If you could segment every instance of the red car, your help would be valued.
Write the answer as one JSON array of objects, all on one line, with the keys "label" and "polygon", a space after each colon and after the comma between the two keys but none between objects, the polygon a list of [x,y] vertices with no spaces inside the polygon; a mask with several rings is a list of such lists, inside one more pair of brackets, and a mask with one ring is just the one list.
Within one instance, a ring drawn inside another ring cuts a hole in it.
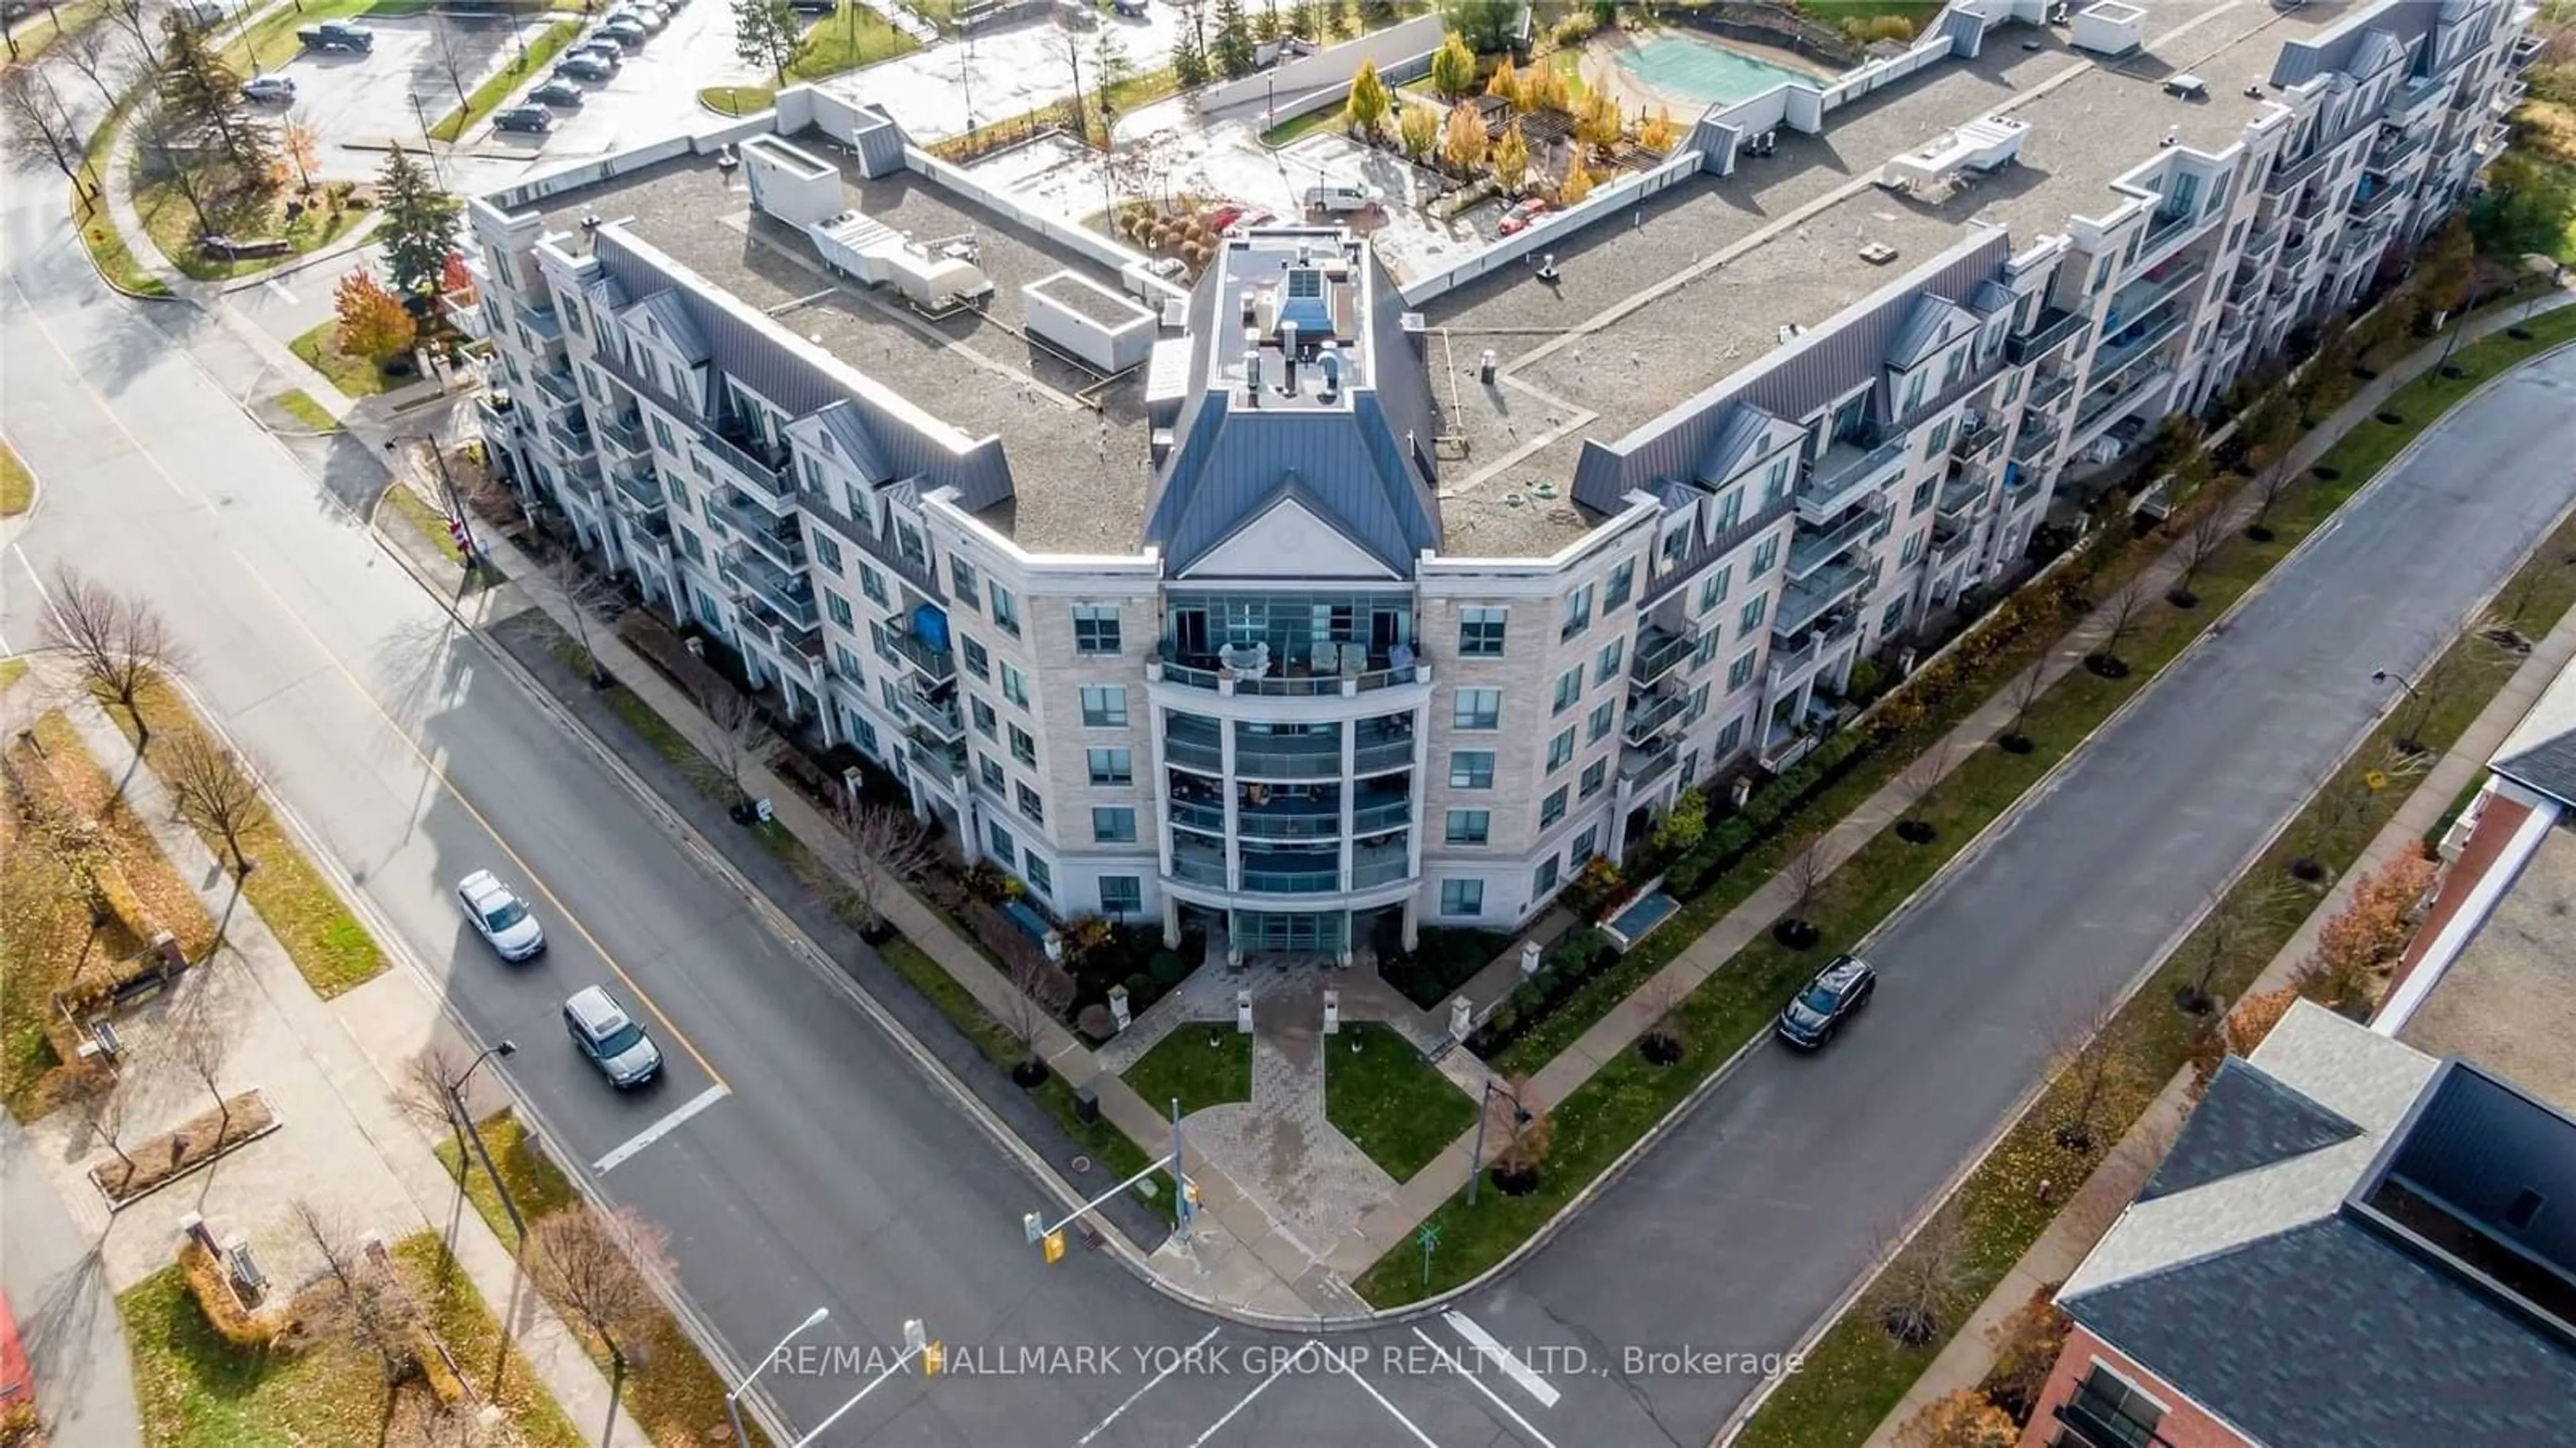
[{"label": "red car", "polygon": [[0,1294],[0,1413],[23,1403],[32,1403],[34,1390],[29,1365],[5,1294]]},{"label": "red car", "polygon": [[1502,218],[1497,229],[1497,236],[1509,237],[1525,230],[1551,209],[1549,201],[1542,197],[1533,196],[1525,198],[1510,209]]}]

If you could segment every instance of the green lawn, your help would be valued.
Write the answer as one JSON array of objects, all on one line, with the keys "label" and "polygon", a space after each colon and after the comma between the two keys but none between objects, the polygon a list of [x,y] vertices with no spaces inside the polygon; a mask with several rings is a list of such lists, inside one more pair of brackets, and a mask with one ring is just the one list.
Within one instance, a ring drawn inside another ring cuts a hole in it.
[{"label": "green lawn", "polygon": [[395,382],[379,367],[364,358],[351,357],[340,349],[336,341],[337,319],[325,321],[292,339],[288,345],[295,355],[319,372],[344,395],[356,398],[382,393]]},{"label": "green lawn", "polygon": [[1283,122],[1264,133],[1262,142],[1273,147],[1284,146],[1309,134],[1339,128],[1345,123],[1345,112],[1339,108],[1327,106]]},{"label": "green lawn", "polygon": [[23,657],[14,657],[0,660],[0,692],[12,686],[28,672],[29,662]]},{"label": "green lawn", "polygon": [[[112,148],[125,115],[140,88],[130,89],[92,131],[82,167],[82,184],[71,193],[68,214],[76,218],[85,247],[99,271],[113,285],[131,294],[169,297],[170,289],[162,280],[146,271],[135,257],[126,238],[111,217],[103,195]],[[83,188],[97,198],[93,201],[83,200]]]},{"label": "green lawn", "polygon": [[276,398],[277,407],[312,432],[321,433],[340,430],[341,423],[308,393],[300,389],[293,389]]},{"label": "green lawn", "polygon": [[748,115],[769,109],[774,102],[776,91],[772,86],[714,86],[699,90],[698,99],[702,106],[728,116]]},{"label": "green lawn", "polygon": [[[195,280],[220,281],[269,270],[292,258],[271,257],[218,260],[201,257],[196,246],[200,225],[195,211],[177,186],[168,184],[139,185],[133,200],[149,238],[171,265]],[[217,230],[245,238],[284,237],[298,256],[313,252],[351,233],[373,213],[352,208],[333,214],[324,207],[309,207],[291,222],[283,222],[283,204],[273,216],[248,222],[235,218],[217,218]]]},{"label": "green lawn", "polygon": [[[386,1441],[413,1441],[429,1420],[430,1393],[417,1380],[389,1394],[375,1353],[327,1330],[303,1351],[257,1353],[233,1347],[214,1331],[175,1264],[146,1278],[118,1297],[147,1448],[358,1448]],[[582,1440],[508,1341],[472,1284],[454,1271],[437,1236],[424,1231],[393,1245],[394,1268],[423,1314],[456,1356],[483,1401],[500,1406],[518,1442],[534,1448],[579,1448]]]},{"label": "green lawn", "polygon": [[[482,1120],[477,1126],[484,1146],[524,1218],[530,1222],[579,1203],[579,1197],[569,1179],[545,1153],[511,1110],[505,1109]],[[462,1178],[468,1199],[506,1245],[514,1238],[490,1173],[468,1144],[464,1158],[469,1164]],[[458,1177],[460,1156],[453,1135],[437,1143],[436,1152],[452,1179]]]},{"label": "green lawn", "polygon": [[1184,1117],[1208,1107],[1251,1100],[1251,1039],[1228,1022],[1182,1024],[1150,1049],[1123,1074],[1126,1080],[1157,1112],[1168,1112],[1176,1098]]},{"label": "green lawn", "polygon": [[43,14],[31,16],[13,24],[12,31],[16,41],[15,56],[8,62],[13,65],[33,65],[57,44],[77,35],[106,16],[111,7],[108,0],[66,0]]},{"label": "green lawn", "polygon": [[[1809,914],[1823,938],[1808,952],[1786,951],[1765,934],[1719,969],[1678,1007],[1686,1051],[1682,1062],[1661,1068],[1625,1052],[1556,1106],[1552,1150],[1538,1191],[1518,1198],[1486,1193],[1471,1213],[1460,1194],[1433,1214],[1444,1235],[1427,1288],[1416,1252],[1391,1250],[1355,1286],[1380,1308],[1400,1305],[1456,1285],[1502,1259],[1765,1023],[1819,961],[1857,940],[1914,892],[1953,853],[2133,693],[2304,536],[2320,525],[2421,427],[2488,376],[2576,334],[2576,308],[2535,319],[2530,343],[2499,336],[2463,348],[2454,360],[2470,374],[2456,381],[2429,374],[2393,397],[2389,407],[2409,419],[2401,428],[2367,422],[2328,456],[2338,480],[2306,484],[2275,510],[2273,542],[2232,538],[2202,571],[2199,608],[2185,612],[2157,602],[2120,652],[2134,672],[2114,682],[2077,669],[2050,689],[2035,708],[2026,730],[2038,746],[2029,756],[1981,749],[1930,794],[1917,813],[1940,827],[1932,844],[1914,847],[1883,831],[1824,883]],[[1494,1064],[1506,1073],[1534,1069],[1759,885],[1785,851],[1777,845],[1753,852],[1627,957]],[[1907,763],[1893,756],[1853,772],[1809,809],[1818,821],[1841,818]],[[1811,1373],[1797,1380],[1809,1393],[1836,1379]]]},{"label": "green lawn", "polygon": [[791,82],[820,80],[908,53],[918,45],[872,10],[844,0],[840,9],[808,30],[795,60],[788,67],[787,80]]},{"label": "green lawn", "polygon": [[1412,1177],[1476,1121],[1477,1104],[1437,1070],[1410,1042],[1382,1023],[1346,1023],[1338,1036],[1320,1038],[1326,1054],[1326,1118],[1400,1183]]},{"label": "green lawn", "polygon": [[0,442],[0,516],[14,516],[25,512],[32,506],[34,495],[34,478],[14,450],[4,442]]},{"label": "green lawn", "polygon": [[452,142],[495,109],[517,89],[544,74],[553,59],[581,32],[583,21],[565,20],[551,24],[525,47],[524,52],[513,50],[503,67],[471,91],[463,105],[452,111],[429,129],[434,140]]}]

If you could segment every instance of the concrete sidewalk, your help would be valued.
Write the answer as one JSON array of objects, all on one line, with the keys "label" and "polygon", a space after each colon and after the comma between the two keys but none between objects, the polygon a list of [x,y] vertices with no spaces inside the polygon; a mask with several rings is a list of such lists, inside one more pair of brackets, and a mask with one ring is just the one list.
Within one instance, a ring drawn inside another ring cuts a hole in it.
[{"label": "concrete sidewalk", "polygon": [[[1953,1391],[1977,1386],[1994,1363],[1986,1330],[2039,1291],[2063,1281],[2109,1228],[2146,1180],[2185,1116],[2188,1069],[2176,1077],[1987,1299],[1869,1438],[1864,1448],[1891,1448],[1905,1422],[1929,1403]],[[2399,809],[2246,990],[2253,995],[2290,985],[2313,954],[2318,930],[2346,907],[2353,887],[2389,860],[2415,851],[2458,793],[2484,770],[2495,749],[2576,653],[2576,610],[2571,610],[2533,650],[2488,705],[2421,779]]]},{"label": "concrete sidewalk", "polygon": [[[104,1288],[119,1292],[172,1263],[180,1213],[200,1213],[219,1235],[244,1234],[274,1282],[295,1285],[320,1273],[323,1261],[288,1213],[291,1202],[311,1201],[354,1233],[373,1231],[394,1242],[423,1230],[438,1232],[539,1378],[584,1437],[613,1448],[651,1448],[630,1414],[614,1412],[607,1380],[462,1194],[432,1153],[433,1134],[400,1105],[403,1063],[435,1042],[462,1046],[417,972],[395,968],[327,1003],[312,991],[283,947],[195,832],[177,821],[166,792],[114,723],[57,661],[39,659],[34,673],[9,692],[6,726],[13,732],[45,707],[60,708],[99,767],[123,781],[125,802],[224,933],[220,948],[165,996],[119,1018],[127,1050],[118,1070],[133,1139],[208,1109],[205,1086],[162,1046],[186,1014],[202,1009],[224,1023],[228,1049],[218,1078],[228,1095],[256,1088],[284,1125],[208,1167],[112,1214],[83,1171],[102,1154],[64,1111],[29,1126],[29,1145],[95,1255]],[[477,1082],[477,1114],[508,1104],[496,1085]]]}]

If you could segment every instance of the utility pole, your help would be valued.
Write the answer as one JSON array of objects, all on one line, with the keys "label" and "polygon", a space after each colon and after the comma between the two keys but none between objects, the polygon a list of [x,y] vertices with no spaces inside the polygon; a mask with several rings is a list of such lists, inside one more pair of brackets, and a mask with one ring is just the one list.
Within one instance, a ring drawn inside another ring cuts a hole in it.
[{"label": "utility pole", "polygon": [[516,1234],[518,1248],[524,1250],[527,1232],[525,1222],[510,1192],[506,1181],[496,1169],[478,1126],[464,1100],[464,1087],[476,1070],[496,1055],[505,1058],[515,1053],[515,1042],[505,1039],[485,1049],[448,1088],[450,1104],[462,1122]]},{"label": "utility pole", "polygon": [[450,520],[457,529],[460,549],[465,555],[465,563],[470,570],[481,556],[481,551],[461,496],[444,459],[444,451],[436,437],[428,433],[388,439],[385,445],[387,452],[392,453],[405,441],[427,442],[441,483],[443,499]]}]

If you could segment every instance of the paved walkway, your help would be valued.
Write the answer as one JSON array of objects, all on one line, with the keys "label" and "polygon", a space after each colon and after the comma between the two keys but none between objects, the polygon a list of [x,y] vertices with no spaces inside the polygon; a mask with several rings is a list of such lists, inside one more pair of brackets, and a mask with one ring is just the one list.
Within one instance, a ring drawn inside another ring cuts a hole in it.
[{"label": "paved walkway", "polygon": [[[103,710],[69,682],[58,662],[39,659],[35,673],[8,692],[0,725],[12,733],[47,707],[61,707],[90,754],[113,778],[129,771],[124,796],[212,917],[224,922],[224,940],[211,962],[189,972],[174,991],[118,1019],[126,1049],[119,1071],[131,1140],[158,1132],[209,1108],[207,1089],[166,1048],[181,1019],[202,1008],[225,1023],[228,1049],[216,1077],[228,1096],[256,1087],[284,1126],[113,1215],[83,1173],[106,1155],[64,1111],[29,1124],[29,1147],[83,1238],[94,1245],[98,1277],[109,1291],[121,1291],[172,1262],[180,1214],[199,1213],[220,1237],[243,1234],[274,1282],[308,1282],[323,1269],[321,1258],[287,1211],[295,1200],[311,1200],[355,1235],[373,1230],[391,1242],[427,1229],[439,1232],[531,1365],[584,1436],[595,1441],[612,1414],[609,1383],[519,1271],[516,1259],[469,1206],[432,1152],[433,1129],[415,1122],[399,1104],[403,1064],[434,1042],[461,1045],[417,975],[398,968],[328,1003],[313,994],[280,944],[195,833],[176,821],[162,788]],[[618,1412],[606,1448],[651,1448],[629,1414]],[[495,1087],[475,1092],[478,1113],[507,1104]]]}]

